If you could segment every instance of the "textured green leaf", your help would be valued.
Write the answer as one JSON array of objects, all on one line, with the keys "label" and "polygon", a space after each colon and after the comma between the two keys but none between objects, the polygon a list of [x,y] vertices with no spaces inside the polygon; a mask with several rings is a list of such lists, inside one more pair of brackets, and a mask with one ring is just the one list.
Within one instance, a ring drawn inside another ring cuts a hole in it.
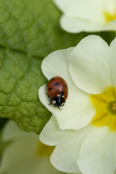
[{"label": "textured green leaf", "polygon": [[50,116],[49,112],[47,111],[39,101],[37,93],[39,87],[47,81],[44,79],[40,69],[41,59],[34,58],[30,58],[26,55],[10,50],[5,49],[1,49],[0,51],[1,55],[0,58],[4,59],[3,60],[1,64],[0,73],[0,116],[3,117],[7,117],[12,119],[16,121],[20,128],[24,129],[27,131],[34,131],[39,133],[39,132],[48,120]]},{"label": "textured green leaf", "polygon": [[[41,71],[41,64],[42,60],[46,55],[55,50],[64,48],[69,47],[75,45],[79,42],[81,38],[87,35],[86,33],[82,33],[78,35],[70,34],[67,33],[62,30],[59,25],[60,13],[51,0],[0,0],[0,117],[4,117],[9,118],[15,121],[21,129],[23,129],[26,131],[33,131],[39,133],[43,127],[49,119],[51,114],[47,110],[40,102],[38,98],[38,88],[46,82],[46,80]],[[107,33],[102,33],[100,34],[106,37]]]}]

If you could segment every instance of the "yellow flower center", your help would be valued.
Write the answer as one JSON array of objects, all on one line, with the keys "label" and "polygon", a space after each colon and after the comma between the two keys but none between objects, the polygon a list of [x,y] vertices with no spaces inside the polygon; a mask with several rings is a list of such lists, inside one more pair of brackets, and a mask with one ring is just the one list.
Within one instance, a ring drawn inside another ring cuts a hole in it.
[{"label": "yellow flower center", "polygon": [[44,144],[43,144],[40,142],[39,141],[37,147],[36,151],[36,155],[39,157],[49,157],[53,151],[54,149],[54,147],[52,146],[48,146]]},{"label": "yellow flower center", "polygon": [[105,17],[106,23],[112,22],[116,20],[116,9],[112,14],[106,11],[105,13]]},{"label": "yellow flower center", "polygon": [[96,110],[96,114],[95,115],[91,121],[91,124],[98,127],[103,126],[108,126],[111,131],[116,131],[116,88],[112,87],[107,88],[102,94],[95,95],[91,95],[90,97],[91,101],[94,106]]}]

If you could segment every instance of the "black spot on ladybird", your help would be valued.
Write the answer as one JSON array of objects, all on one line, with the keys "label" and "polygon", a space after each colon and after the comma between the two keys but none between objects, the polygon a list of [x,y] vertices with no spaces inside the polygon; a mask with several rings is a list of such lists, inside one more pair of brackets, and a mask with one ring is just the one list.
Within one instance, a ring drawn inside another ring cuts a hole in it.
[{"label": "black spot on ladybird", "polygon": [[55,86],[59,86],[59,83],[55,83]]},{"label": "black spot on ladybird", "polygon": [[67,87],[67,85],[65,84],[66,89]]},{"label": "black spot on ladybird", "polygon": [[51,91],[52,89],[50,86],[49,90]]}]

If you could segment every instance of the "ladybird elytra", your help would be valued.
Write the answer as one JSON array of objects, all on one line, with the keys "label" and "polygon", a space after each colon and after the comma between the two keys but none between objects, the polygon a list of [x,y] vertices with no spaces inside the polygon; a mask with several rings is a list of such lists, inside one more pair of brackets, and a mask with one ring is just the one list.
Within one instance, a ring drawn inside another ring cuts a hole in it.
[{"label": "ladybird elytra", "polygon": [[47,92],[50,99],[50,104],[53,104],[54,106],[59,107],[63,106],[68,96],[68,87],[66,82],[62,77],[56,76],[55,77],[49,80],[47,84]]}]

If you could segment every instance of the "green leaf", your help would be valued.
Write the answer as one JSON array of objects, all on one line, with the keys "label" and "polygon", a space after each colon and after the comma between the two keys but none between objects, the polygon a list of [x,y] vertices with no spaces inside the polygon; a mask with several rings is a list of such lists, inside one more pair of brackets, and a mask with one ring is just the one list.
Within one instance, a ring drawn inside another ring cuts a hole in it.
[{"label": "green leaf", "polygon": [[0,117],[4,117],[9,118],[13,120],[17,123],[20,128],[26,131],[33,131],[39,134],[43,127],[50,118],[51,114],[40,102],[38,98],[38,90],[40,86],[46,83],[46,80],[41,71],[41,63],[43,58],[51,52],[55,50],[70,47],[76,45],[83,37],[87,35],[86,33],[76,34],[69,34],[64,31],[60,28],[59,21],[61,15],[59,11],[55,6],[52,0],[0,0]]},{"label": "green leaf", "polygon": [[0,23],[1,27],[0,32],[0,43],[1,47],[2,47],[18,51],[23,53],[29,56],[32,56],[42,58],[44,57],[51,52],[57,49],[60,49],[68,47],[74,45],[76,45],[79,40],[87,34],[73,35],[75,34],[69,34],[65,32],[60,28],[59,21],[61,15],[60,12],[55,6],[52,0],[18,0],[20,1],[14,0],[0,0]]}]

